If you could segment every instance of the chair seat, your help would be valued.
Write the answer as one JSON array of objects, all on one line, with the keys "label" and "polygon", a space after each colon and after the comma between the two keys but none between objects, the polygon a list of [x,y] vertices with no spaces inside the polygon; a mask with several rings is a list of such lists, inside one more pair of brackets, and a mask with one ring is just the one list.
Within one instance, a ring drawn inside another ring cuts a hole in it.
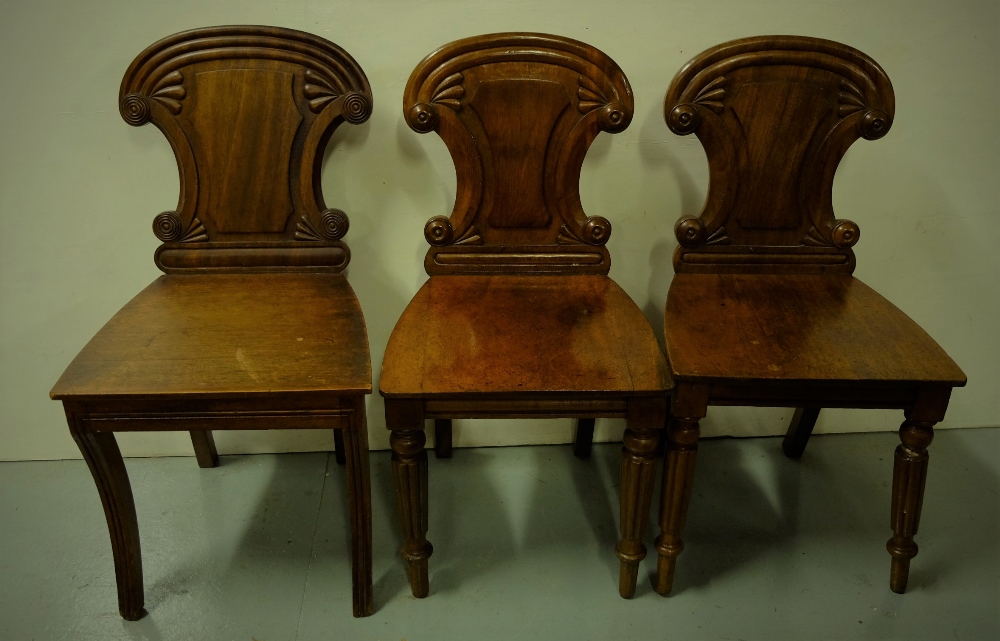
[{"label": "chair seat", "polygon": [[367,335],[360,305],[345,277],[339,274],[293,273],[281,274],[163,275],[127,303],[88,343],[57,382],[50,395],[57,399],[76,397],[190,395],[203,396],[300,392],[371,393],[371,372]]},{"label": "chair seat", "polygon": [[664,323],[668,361],[676,379],[695,381],[831,381],[885,383],[941,383],[960,386],[967,382],[964,373],[935,341],[911,319],[867,285],[852,276],[798,275],[676,274],[668,294]]},{"label": "chair seat", "polygon": [[661,394],[673,387],[662,351],[645,317],[628,295],[610,277],[586,275],[558,276],[525,275],[471,276],[432,276],[414,297],[396,325],[386,349],[379,389],[384,396],[411,396],[537,392],[595,392]]}]

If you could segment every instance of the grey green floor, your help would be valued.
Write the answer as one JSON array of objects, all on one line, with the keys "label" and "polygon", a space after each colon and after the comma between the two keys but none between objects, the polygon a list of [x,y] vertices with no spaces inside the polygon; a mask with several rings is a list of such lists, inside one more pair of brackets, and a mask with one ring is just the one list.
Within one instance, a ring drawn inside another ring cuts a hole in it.
[{"label": "grey green floor", "polygon": [[[908,594],[899,596],[888,590],[889,484],[895,434],[816,436],[800,462],[784,459],[778,438],[704,440],[674,595],[665,600],[650,590],[655,554],[646,559],[636,597],[628,602],[617,596],[618,445],[597,445],[591,460],[576,460],[567,446],[456,450],[453,460],[431,460],[429,539],[433,542],[430,597],[419,601],[410,596],[401,560],[387,452],[371,454],[376,614],[363,620],[351,618],[344,472],[326,453],[223,457],[220,468],[200,471],[192,458],[128,459],[141,530],[148,616],[134,624],[118,618],[110,543],[97,493],[83,461],[0,463],[0,640],[290,640],[603,639],[737,640],[874,639],[1000,639],[1000,429],[940,431],[933,444],[923,519]],[[655,534],[651,521],[646,544]]]}]

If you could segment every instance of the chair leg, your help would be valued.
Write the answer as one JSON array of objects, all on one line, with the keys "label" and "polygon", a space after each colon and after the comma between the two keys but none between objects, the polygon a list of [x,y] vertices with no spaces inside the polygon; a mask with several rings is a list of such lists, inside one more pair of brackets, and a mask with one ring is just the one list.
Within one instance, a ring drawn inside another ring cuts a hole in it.
[{"label": "chair leg", "polygon": [[97,486],[104,509],[110,534],[115,568],[120,616],[127,620],[136,621],[145,615],[140,541],[133,497],[126,469],[113,432],[90,432],[79,428],[74,417],[68,416],[72,435],[89,467]]},{"label": "chair leg", "polygon": [[452,419],[435,419],[435,453],[437,458],[443,458],[448,459],[452,458],[453,440]]},{"label": "chair leg", "polygon": [[336,430],[335,434],[342,434],[342,446],[337,452],[343,452],[346,463],[348,498],[350,510],[352,561],[353,617],[366,617],[373,614],[374,608],[372,573],[372,525],[368,439],[364,397],[356,401],[351,420],[351,428],[347,430]]},{"label": "chair leg", "polygon": [[642,538],[647,526],[657,463],[656,452],[666,410],[666,398],[629,399],[626,428],[624,433],[621,463],[621,507],[620,522],[621,536],[615,550],[620,560],[619,591],[622,598],[631,598],[635,592],[639,565],[647,553]]},{"label": "chair leg", "polygon": [[346,455],[345,445],[343,432],[340,430],[333,430],[334,434],[334,453],[336,462],[340,465],[345,465],[347,460]]},{"label": "chair leg", "polygon": [[707,389],[689,390],[680,386],[675,392],[675,400],[671,420],[667,430],[667,450],[661,499],[660,520],[661,533],[657,538],[655,544],[659,555],[654,589],[660,594],[666,596],[672,589],[676,560],[684,547],[681,535],[685,522],[692,490],[700,430],[699,419],[705,416],[707,408]]},{"label": "chair leg", "polygon": [[201,431],[201,430],[189,432],[198,464],[200,468],[212,468],[217,467],[219,463],[217,451],[212,432],[207,430]]},{"label": "chair leg", "polygon": [[891,526],[894,533],[887,543],[887,549],[892,558],[890,577],[890,589],[897,593],[904,593],[907,585],[910,561],[918,553],[918,547],[913,539],[918,530],[929,458],[926,449],[933,439],[933,422],[914,421],[908,418],[901,426],[899,432],[901,443],[895,450],[891,507]]},{"label": "chair leg", "polygon": [[626,428],[623,439],[621,482],[621,538],[616,547],[616,553],[620,560],[619,592],[622,598],[632,598],[635,592],[639,565],[646,555],[646,546],[641,542],[648,518],[655,474],[658,431],[640,431]]},{"label": "chair leg", "polygon": [[577,422],[577,428],[574,443],[574,455],[579,458],[587,458],[591,455],[592,449],[594,431],[595,419],[591,418],[580,418]]},{"label": "chair leg", "polygon": [[406,563],[412,594],[418,598],[425,598],[429,592],[428,571],[428,560],[434,548],[426,539],[428,516],[428,461],[425,447],[426,437],[424,431],[418,430],[392,430],[390,437],[392,452],[392,468],[400,520],[404,536],[404,542],[401,553]]},{"label": "chair leg", "polygon": [[816,407],[796,408],[788,429],[782,443],[783,452],[789,458],[797,459],[802,457],[819,415],[821,408]]}]

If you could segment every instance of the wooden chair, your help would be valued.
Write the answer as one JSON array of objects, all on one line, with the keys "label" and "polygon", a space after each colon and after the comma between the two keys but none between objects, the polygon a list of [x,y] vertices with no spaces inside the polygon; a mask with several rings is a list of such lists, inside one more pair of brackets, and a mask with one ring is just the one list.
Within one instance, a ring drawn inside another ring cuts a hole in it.
[{"label": "wooden chair", "polygon": [[680,245],[674,256],[675,276],[668,295],[664,322],[668,361],[677,382],[667,443],[656,590],[665,595],[671,590],[676,556],[684,549],[680,536],[690,498],[700,421],[710,405],[798,407],[783,446],[786,456],[800,457],[822,407],[897,408],[905,410],[893,473],[891,522],[894,533],[887,546],[892,558],[890,585],[895,592],[905,591],[910,560],[918,551],[912,537],[917,531],[933,425],[943,418],[953,387],[965,385],[965,374],[917,324],[853,275],[859,228],[854,222],[835,218],[831,203],[834,174],[841,158],[855,139],[881,139],[893,124],[894,94],[885,72],[865,54],[836,42],[800,37],[758,37],[729,42],[701,53],[679,71],[666,94],[666,123],[676,135],[696,134],[704,147],[710,164],[710,189],[700,217],[682,217],[674,228]]},{"label": "wooden chair", "polygon": [[332,131],[342,122],[363,123],[371,113],[371,91],[363,71],[345,51],[322,38],[289,29],[238,26],[199,29],[170,36],[150,46],[135,59],[122,80],[119,101],[122,118],[134,127],[152,121],[170,141],[179,165],[181,192],[177,211],[163,212],[154,218],[153,231],[163,243],[155,253],[155,263],[164,273],[118,312],[81,351],[54,387],[50,397],[63,401],[70,429],[94,476],[106,513],[115,561],[120,613],[128,621],[143,617],[143,586],[138,527],[129,480],[113,433],[119,431],[190,431],[200,467],[218,464],[211,429],[334,429],[339,460],[346,462],[351,519],[354,616],[372,614],[371,521],[365,395],[371,393],[371,371],[366,329],[360,306],[343,273],[351,254],[342,240],[349,222],[343,211],[325,208],[320,182],[323,153]]},{"label": "wooden chair", "polygon": [[449,454],[451,418],[577,417],[583,420],[584,433],[594,417],[626,417],[622,459],[621,538],[616,551],[621,560],[620,593],[626,598],[633,596],[639,562],[646,554],[641,540],[650,505],[659,431],[664,423],[670,379],[660,348],[642,312],[608,274],[611,259],[605,246],[612,228],[605,218],[585,215],[578,195],[580,170],[587,149],[600,131],[615,133],[626,129],[634,111],[629,82],[612,59],[586,44],[554,35],[507,33],[469,38],[448,44],[429,55],[414,70],[404,92],[406,122],[418,133],[437,131],[452,153],[458,178],[456,202],[451,217],[435,216],[424,227],[429,248],[424,265],[430,277],[407,307],[393,331],[386,350],[380,382],[391,440],[394,479],[405,542],[402,549],[414,597],[428,594],[427,483],[424,419],[437,420],[438,453]]}]

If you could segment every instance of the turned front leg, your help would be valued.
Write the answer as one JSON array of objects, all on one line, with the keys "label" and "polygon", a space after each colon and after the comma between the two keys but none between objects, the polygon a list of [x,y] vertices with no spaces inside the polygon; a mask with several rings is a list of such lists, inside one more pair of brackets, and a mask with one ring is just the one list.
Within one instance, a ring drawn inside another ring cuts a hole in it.
[{"label": "turned front leg", "polygon": [[428,559],[434,550],[426,538],[428,515],[428,461],[425,446],[426,437],[423,430],[392,430],[390,437],[392,452],[392,469],[400,521],[404,536],[404,542],[401,553],[406,563],[412,594],[418,598],[426,597],[429,591],[428,574]]},{"label": "turned front leg", "polygon": [[623,439],[621,478],[621,538],[615,550],[620,562],[619,593],[624,598],[631,598],[635,592],[639,565],[648,552],[641,539],[648,520],[656,467],[656,455],[659,433],[655,430],[642,431],[626,428]]},{"label": "turned front leg", "polygon": [[89,467],[96,484],[104,509],[111,539],[115,570],[120,614],[125,620],[137,621],[145,615],[140,540],[133,497],[126,469],[113,432],[93,432],[80,428],[79,419],[67,412],[71,433]]},{"label": "turned front leg", "polygon": [[657,538],[655,544],[659,555],[654,589],[661,595],[668,595],[672,589],[677,556],[684,550],[681,534],[685,523],[692,490],[700,429],[698,418],[673,416],[667,431],[667,452],[665,464],[660,516],[661,533]]},{"label": "turned front leg", "polygon": [[890,590],[902,594],[906,591],[910,561],[918,553],[918,547],[913,538],[918,529],[923,498],[929,457],[926,449],[933,440],[933,422],[920,422],[907,419],[901,426],[899,432],[901,444],[895,449],[891,509],[891,524],[894,534],[887,543],[887,549],[892,557],[890,580]]}]

